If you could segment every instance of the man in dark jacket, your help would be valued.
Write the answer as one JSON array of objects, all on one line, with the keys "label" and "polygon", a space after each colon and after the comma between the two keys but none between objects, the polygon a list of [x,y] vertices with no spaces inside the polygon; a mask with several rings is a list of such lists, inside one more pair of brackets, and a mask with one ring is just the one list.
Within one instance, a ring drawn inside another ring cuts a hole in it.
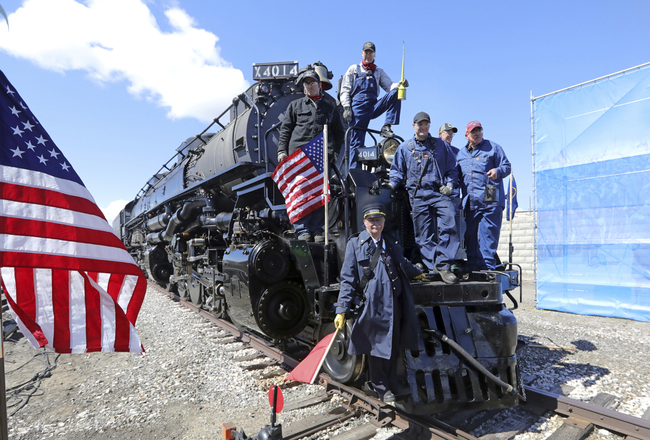
[{"label": "man in dark jacket", "polygon": [[448,143],[429,134],[430,118],[426,112],[420,112],[415,115],[413,123],[415,134],[413,138],[401,144],[396,151],[390,170],[390,185],[396,189],[402,186],[409,192],[411,202],[416,241],[420,249],[423,262],[430,271],[436,270],[446,284],[456,283],[457,278],[450,270],[459,248],[459,237],[456,225],[455,210],[451,198],[454,188],[458,188],[458,173],[456,159]]},{"label": "man in dark jacket", "polygon": [[421,271],[403,256],[403,249],[389,234],[382,234],[385,221],[385,208],[378,204],[364,207],[364,225],[366,230],[351,239],[347,245],[345,258],[341,272],[341,286],[337,304],[335,324],[337,329],[343,329],[346,319],[345,317],[356,297],[363,296],[363,309],[353,325],[348,352],[352,355],[368,355],[369,378],[380,398],[385,402],[395,401],[395,396],[410,392],[405,385],[400,383],[397,377],[397,363],[401,349],[418,349],[418,328],[413,297],[408,279],[425,277]]},{"label": "man in dark jacket", "polygon": [[[334,99],[323,99],[320,79],[315,70],[308,70],[301,75],[299,81],[304,87],[305,96],[297,99],[290,103],[286,111],[280,130],[280,135],[278,143],[278,162],[289,156],[308,143],[323,131],[323,125],[328,124],[328,155],[330,164],[334,162],[344,140],[344,132],[341,118]],[[324,208],[322,207],[297,220],[293,225],[296,236],[301,240],[323,242],[324,238]]]}]

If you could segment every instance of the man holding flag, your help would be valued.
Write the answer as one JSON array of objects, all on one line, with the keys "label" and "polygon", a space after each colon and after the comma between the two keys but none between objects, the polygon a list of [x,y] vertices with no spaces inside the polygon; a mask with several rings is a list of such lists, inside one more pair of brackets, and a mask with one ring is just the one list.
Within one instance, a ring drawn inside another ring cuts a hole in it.
[{"label": "man holding flag", "polygon": [[278,167],[272,176],[285,198],[288,213],[298,239],[308,241],[324,242],[323,176],[324,178],[323,129],[327,124],[330,135],[328,141],[328,162],[334,162],[344,140],[344,132],[341,118],[337,106],[329,100],[323,99],[320,78],[315,70],[307,70],[298,77],[297,82],[304,87],[305,96],[293,101],[287,108],[280,130],[278,145]]},{"label": "man holding flag", "polygon": [[5,76],[0,72],[0,281],[12,313],[22,332],[35,348],[47,347],[58,353],[115,352],[142,352],[143,348],[134,327],[146,291],[146,279],[110,226],[80,178]]},{"label": "man holding flag", "polygon": [[348,242],[344,261],[341,272],[341,286],[336,309],[335,323],[337,330],[344,329],[347,314],[353,303],[362,303],[350,335],[349,355],[368,355],[369,378],[380,399],[387,403],[395,401],[395,396],[409,393],[410,389],[406,385],[399,382],[397,375],[397,366],[400,350],[405,349],[417,350],[417,335],[418,329],[413,296],[408,278],[422,279],[425,275],[407,259],[403,255],[404,250],[393,237],[382,233],[385,222],[385,207],[380,204],[372,204],[364,207],[364,225],[366,229]]}]

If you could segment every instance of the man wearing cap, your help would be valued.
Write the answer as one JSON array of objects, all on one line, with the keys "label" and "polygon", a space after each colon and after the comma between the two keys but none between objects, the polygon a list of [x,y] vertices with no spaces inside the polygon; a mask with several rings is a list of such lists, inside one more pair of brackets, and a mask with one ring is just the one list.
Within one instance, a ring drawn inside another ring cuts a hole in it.
[{"label": "man wearing cap", "polygon": [[397,189],[403,185],[410,195],[416,243],[419,247],[423,262],[430,271],[436,270],[446,284],[456,283],[457,278],[450,270],[459,248],[459,237],[457,232],[455,211],[451,198],[452,193],[458,185],[458,171],[455,157],[448,143],[429,134],[430,118],[426,112],[419,112],[414,116],[413,125],[415,133],[413,138],[401,144],[396,151],[390,170],[390,187]]},{"label": "man wearing cap", "polygon": [[352,327],[348,351],[349,355],[368,355],[369,378],[380,398],[385,402],[395,401],[395,396],[409,393],[410,389],[397,378],[397,363],[400,358],[399,354],[402,349],[418,350],[418,328],[413,297],[409,282],[410,278],[420,279],[425,275],[407,259],[403,255],[404,250],[393,237],[383,232],[385,221],[385,207],[380,204],[365,205],[363,212],[365,230],[350,239],[347,245],[345,258],[341,271],[341,284],[336,310],[335,326],[339,329],[343,328],[352,304],[358,304],[361,310],[357,310],[357,318]]},{"label": "man wearing cap", "polygon": [[479,121],[473,121],[467,124],[465,137],[468,141],[467,145],[458,152],[457,160],[462,172],[461,185],[463,196],[462,205],[465,210],[466,225],[465,242],[467,253],[468,270],[496,270],[496,251],[498,244],[502,220],[502,213],[505,206],[505,194],[503,186],[503,178],[510,174],[511,166],[501,146],[483,138],[483,127]]},{"label": "man wearing cap", "polygon": [[[458,129],[449,123],[444,123],[439,130],[439,138],[446,142],[450,146],[455,158],[460,150],[451,144],[454,136],[458,131]],[[451,197],[455,212],[456,228],[460,237],[461,219],[460,204],[461,206],[460,191],[460,183],[453,191]],[[457,165],[458,174],[460,179],[461,172],[460,171],[460,166]]]},{"label": "man wearing cap", "polygon": [[[330,163],[334,161],[344,141],[344,133],[341,116],[334,100],[323,99],[319,75],[313,70],[308,70],[299,76],[298,83],[303,86],[305,96],[292,101],[286,110],[280,130],[277,155],[278,163],[309,142],[323,131],[323,126],[328,123],[328,154]],[[323,230],[324,226],[324,208],[322,207],[301,218],[293,224],[294,230],[300,240],[324,242]]]},{"label": "man wearing cap", "polygon": [[[362,130],[352,130],[350,134],[350,145],[349,168],[357,168],[357,149],[364,146],[366,131],[371,119],[378,118],[381,114],[386,113],[385,123],[381,130],[381,136],[386,137],[394,136],[391,128],[391,124],[399,124],[401,105],[401,101],[397,99],[397,89],[400,83],[394,83],[385,72],[374,64],[375,56],[375,44],[367,41],[362,47],[362,62],[349,67],[342,80],[341,87],[340,100],[343,107],[343,118],[353,127],[357,127]],[[388,93],[378,100],[380,86]],[[408,82],[404,79],[404,87],[408,86]]]}]

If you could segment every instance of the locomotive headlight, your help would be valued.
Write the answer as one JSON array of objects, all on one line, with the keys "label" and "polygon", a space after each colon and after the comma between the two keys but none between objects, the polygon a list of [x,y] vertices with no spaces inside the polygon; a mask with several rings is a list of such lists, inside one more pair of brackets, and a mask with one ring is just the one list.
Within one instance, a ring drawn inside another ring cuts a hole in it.
[{"label": "locomotive headlight", "polygon": [[267,84],[261,83],[256,86],[255,93],[257,95],[267,95],[269,92],[269,87]]},{"label": "locomotive headlight", "polygon": [[381,144],[382,150],[381,156],[384,162],[389,166],[392,164],[394,157],[398,147],[399,147],[400,143],[397,139],[393,138],[389,138],[384,140]]}]

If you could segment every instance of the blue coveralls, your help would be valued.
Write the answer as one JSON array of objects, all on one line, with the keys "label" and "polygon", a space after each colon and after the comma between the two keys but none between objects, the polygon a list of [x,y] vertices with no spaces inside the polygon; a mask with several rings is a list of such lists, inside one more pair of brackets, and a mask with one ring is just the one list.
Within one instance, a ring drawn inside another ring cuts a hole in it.
[{"label": "blue coveralls", "polygon": [[[462,206],[465,210],[466,222],[465,244],[467,251],[468,270],[492,270],[496,268],[496,255],[502,221],[502,215],[505,204],[505,194],[502,179],[511,173],[511,166],[501,146],[485,139],[470,152],[467,147],[461,148],[457,156],[457,160],[462,172],[461,187],[463,194]],[[498,201],[490,202],[485,202],[485,184],[497,187]],[[497,178],[494,182],[487,177],[487,172],[494,168],[497,172]]]},{"label": "blue coveralls", "polygon": [[[351,97],[351,106],[353,114],[353,120],[351,125],[366,130],[371,120],[376,118],[385,112],[386,116],[385,124],[399,124],[401,107],[401,101],[397,99],[397,89],[391,91],[378,100],[379,90],[379,85],[374,75],[367,75],[371,70],[362,71],[357,73],[352,86]],[[366,132],[359,130],[352,130],[350,134],[350,162],[349,169],[356,168],[357,164],[356,150],[365,145],[365,140]]]},{"label": "blue coveralls", "polygon": [[[424,264],[431,270],[449,270],[459,249],[459,237],[456,225],[456,213],[451,197],[440,194],[439,186],[451,184],[454,188],[458,187],[458,173],[456,159],[449,145],[441,139],[429,136],[422,144],[415,137],[401,144],[397,150],[390,171],[390,182],[396,188],[403,184],[410,195],[415,233],[415,240],[419,247]],[[421,175],[422,177],[416,193],[416,188]]]}]

